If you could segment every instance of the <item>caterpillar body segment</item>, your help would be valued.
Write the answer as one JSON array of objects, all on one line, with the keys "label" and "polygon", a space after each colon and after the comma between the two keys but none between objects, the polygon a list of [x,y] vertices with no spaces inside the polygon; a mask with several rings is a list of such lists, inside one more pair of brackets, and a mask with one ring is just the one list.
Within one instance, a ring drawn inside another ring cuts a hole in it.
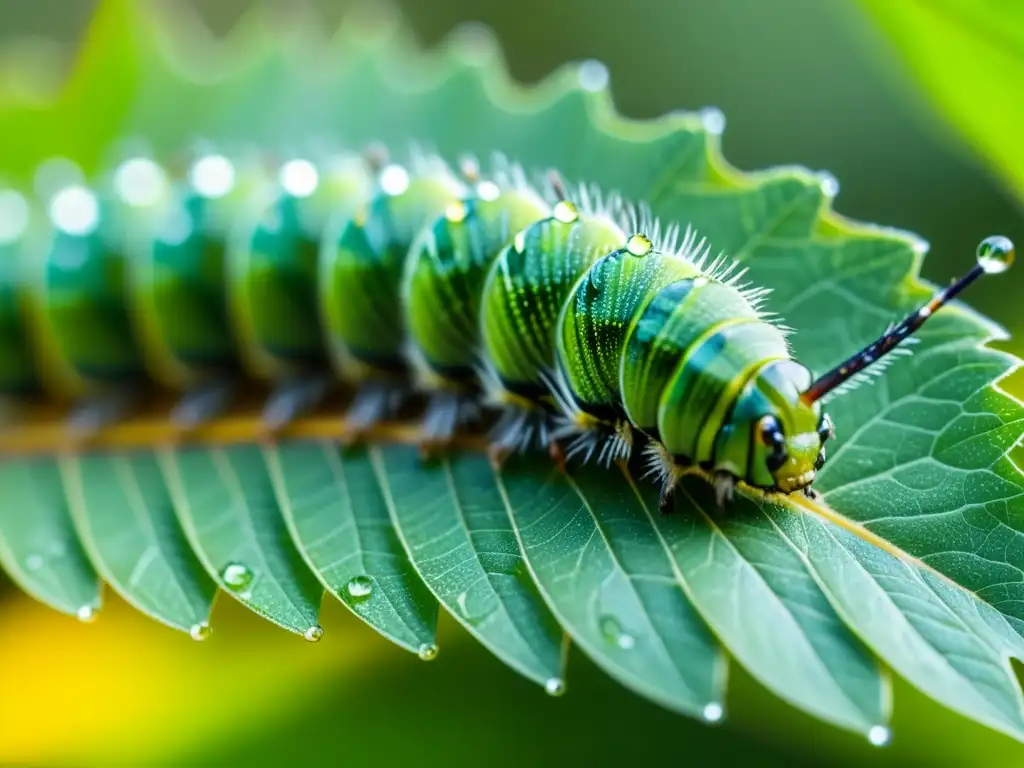
[{"label": "caterpillar body segment", "polygon": [[556,397],[551,383],[556,359],[556,326],[564,305],[574,286],[602,256],[623,246],[628,237],[607,209],[580,206],[567,198],[555,203],[551,215],[525,228],[503,249],[488,271],[481,299],[481,325],[483,352],[488,372],[490,401],[507,410],[492,433],[494,451],[497,455],[522,450],[538,442],[558,452],[551,429]]},{"label": "caterpillar body segment", "polygon": [[140,339],[144,362],[150,376],[161,385],[176,390],[191,390],[211,380],[236,375],[237,353],[227,308],[225,261],[225,232],[216,226],[215,207],[219,201],[187,182],[177,185],[164,220],[128,262],[128,296],[132,323]]},{"label": "caterpillar body segment", "polygon": [[426,385],[475,387],[481,342],[480,325],[481,294],[490,266],[516,234],[538,220],[550,216],[550,204],[524,181],[499,183],[489,180],[478,180],[466,197],[451,204],[419,237],[408,256],[403,287],[403,303],[410,338],[420,361],[420,373]]},{"label": "caterpillar body segment", "polygon": [[728,499],[737,481],[784,494],[808,489],[825,459],[824,443],[835,435],[822,401],[897,347],[942,306],[982,274],[1002,272],[1013,262],[1013,244],[1003,237],[989,237],[979,246],[977,267],[875,341],[817,379],[790,354],[784,330],[761,313],[762,289],[749,289],[689,231],[678,246],[678,228],[662,231],[649,217],[583,186],[570,195],[556,177],[539,193],[516,167],[501,162],[490,177],[463,163],[461,177],[438,159],[422,159],[408,168],[368,154],[338,156],[319,164],[296,158],[271,171],[265,163],[208,153],[197,158],[184,179],[174,179],[145,157],[129,159],[93,189],[74,179],[37,202],[36,227],[24,224],[25,197],[0,189],[0,392],[9,398],[38,390],[75,404],[70,425],[86,436],[125,413],[132,395],[148,380],[182,395],[172,419],[183,431],[218,413],[243,375],[271,384],[262,422],[272,431],[318,403],[328,388],[340,382],[355,391],[345,419],[350,439],[395,412],[415,390],[427,396],[421,423],[421,443],[434,451],[488,407],[497,412],[489,437],[495,457],[540,444],[557,460],[626,461],[641,443],[666,500],[687,467],[696,466],[712,477],[720,502]]},{"label": "caterpillar body segment", "polygon": [[442,161],[433,160],[420,162],[412,172],[397,164],[388,165],[379,172],[377,188],[370,199],[348,220],[324,239],[321,255],[321,313],[338,375],[358,388],[356,400],[347,418],[351,428],[358,431],[393,413],[410,389],[406,324],[402,301],[402,278],[413,243],[427,225],[467,195],[465,186]]},{"label": "caterpillar body segment", "polygon": [[[603,462],[626,460],[631,452],[633,425],[641,426],[644,422],[631,421],[622,383],[623,371],[642,361],[636,347],[639,322],[644,316],[645,307],[659,297],[661,288],[702,275],[700,269],[686,259],[656,250],[647,235],[633,234],[624,246],[599,259],[576,284],[558,319],[557,338],[558,373],[560,380],[560,409],[569,416],[557,434],[561,436],[575,435],[567,450],[570,457],[581,453],[586,461],[595,455]],[[652,323],[649,318],[639,331],[643,344],[651,340]],[[656,429],[647,429],[648,433],[656,435]],[[627,352],[631,352],[634,358],[626,359]]]},{"label": "caterpillar body segment", "polygon": [[471,187],[466,197],[449,205],[418,237],[407,256],[402,292],[404,314],[410,343],[407,350],[418,387],[430,394],[423,422],[423,445],[428,451],[447,443],[459,427],[479,416],[481,353],[481,298],[491,265],[518,232],[550,214],[551,204],[528,184],[522,171],[499,158],[493,178],[482,179],[474,162],[463,160],[462,171]]},{"label": "caterpillar body segment", "polygon": [[30,343],[39,362],[40,381],[55,398],[73,401],[110,395],[136,385],[144,372],[140,351],[128,320],[126,289],[126,246],[139,231],[147,212],[140,211],[133,221],[133,210],[104,187],[96,192],[77,182],[61,188],[48,200],[46,221],[27,238],[21,266],[22,293],[21,300]]}]

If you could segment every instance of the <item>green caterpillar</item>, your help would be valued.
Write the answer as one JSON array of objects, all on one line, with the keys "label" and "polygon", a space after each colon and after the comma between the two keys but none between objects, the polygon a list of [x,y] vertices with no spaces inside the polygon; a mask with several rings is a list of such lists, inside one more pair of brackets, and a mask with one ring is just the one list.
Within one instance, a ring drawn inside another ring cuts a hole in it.
[{"label": "green caterpillar", "polygon": [[665,500],[691,465],[710,474],[723,504],[738,481],[769,491],[808,493],[834,431],[821,400],[900,346],[931,314],[981,275],[1008,269],[1015,255],[1010,241],[998,235],[981,242],[976,267],[864,349],[818,378],[790,356],[784,329],[760,309],[767,292],[739,284],[742,274],[689,230],[661,226],[647,213],[586,185],[570,191],[555,172],[534,186],[519,167],[499,157],[487,175],[469,158],[453,170],[438,158],[417,155],[407,166],[389,162],[381,148],[358,155],[329,155],[317,164],[303,157],[272,165],[258,153],[198,151],[178,179],[146,156],[128,158],[92,189],[72,173],[41,192],[47,215],[30,225],[26,198],[12,189],[0,193],[0,266],[0,391],[12,399],[37,391],[74,404],[69,425],[85,440],[123,415],[149,383],[181,394],[171,418],[183,434],[222,412],[247,377],[271,386],[261,419],[272,431],[319,404],[335,381],[355,390],[344,421],[349,439],[398,413],[414,394],[426,397],[418,438],[426,450],[443,450],[460,430],[489,410],[498,414],[487,438],[494,458],[540,445],[559,463],[576,456],[606,463],[629,460],[641,438]]}]

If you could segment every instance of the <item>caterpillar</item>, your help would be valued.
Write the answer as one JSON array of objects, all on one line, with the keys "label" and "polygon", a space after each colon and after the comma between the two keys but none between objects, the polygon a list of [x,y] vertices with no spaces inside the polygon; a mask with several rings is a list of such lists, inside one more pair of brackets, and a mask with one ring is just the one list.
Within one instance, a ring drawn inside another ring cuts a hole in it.
[{"label": "caterpillar", "polygon": [[647,210],[586,184],[571,188],[554,170],[537,180],[498,154],[486,172],[470,157],[453,165],[420,152],[401,165],[377,145],[364,151],[278,161],[247,149],[230,157],[210,148],[196,148],[180,173],[143,154],[126,158],[91,186],[67,163],[40,173],[36,201],[12,188],[0,193],[0,393],[15,403],[39,393],[70,404],[69,433],[83,441],[125,414],[148,385],[180,393],[170,419],[183,434],[225,410],[247,377],[271,387],[261,415],[269,434],[319,404],[336,383],[354,391],[345,415],[345,439],[355,440],[420,396],[419,439],[425,452],[443,451],[463,429],[492,413],[487,442],[494,460],[535,447],[546,449],[562,468],[569,459],[628,462],[642,441],[651,474],[660,481],[663,508],[687,467],[698,467],[712,478],[720,505],[728,503],[738,482],[770,492],[809,493],[835,431],[822,400],[883,365],[933,313],[982,275],[1007,270],[1014,258],[1013,244],[1000,235],[981,241],[975,267],[867,346],[819,377],[791,357],[784,326],[761,309],[768,291],[742,283],[743,271],[688,228],[661,225]]}]

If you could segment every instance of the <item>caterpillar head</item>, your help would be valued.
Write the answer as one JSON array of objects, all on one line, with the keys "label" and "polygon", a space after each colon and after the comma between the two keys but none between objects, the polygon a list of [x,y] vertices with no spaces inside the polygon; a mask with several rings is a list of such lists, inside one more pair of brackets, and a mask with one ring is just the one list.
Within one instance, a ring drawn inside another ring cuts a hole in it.
[{"label": "caterpillar head", "polygon": [[730,426],[737,436],[734,446],[738,449],[745,438],[747,451],[745,480],[752,485],[788,493],[809,487],[824,461],[823,443],[833,434],[832,422],[817,403],[808,403],[801,397],[811,383],[811,373],[803,366],[789,359],[768,363],[748,383],[734,411]]}]

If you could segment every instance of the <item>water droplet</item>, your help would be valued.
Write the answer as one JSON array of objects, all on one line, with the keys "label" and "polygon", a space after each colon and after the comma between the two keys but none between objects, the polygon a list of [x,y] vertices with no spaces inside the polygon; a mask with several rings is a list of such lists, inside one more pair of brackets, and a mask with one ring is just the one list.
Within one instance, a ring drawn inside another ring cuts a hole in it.
[{"label": "water droplet", "polygon": [[559,677],[551,677],[545,681],[544,688],[547,694],[554,697],[560,697],[566,692],[566,686],[564,680]]},{"label": "water droplet", "polygon": [[55,227],[70,235],[81,236],[91,234],[99,226],[100,214],[99,204],[93,192],[81,185],[73,185],[61,189],[51,198],[49,206],[49,216]]},{"label": "water droplet", "polygon": [[77,610],[76,615],[79,621],[89,623],[95,620],[97,615],[97,610],[95,606],[89,605],[83,605]]},{"label": "water droplet", "polygon": [[614,617],[606,615],[601,617],[599,623],[601,633],[608,642],[624,650],[631,650],[635,645],[635,637],[623,630],[620,624]]},{"label": "water droplet", "polygon": [[871,744],[875,746],[880,747],[887,745],[891,737],[891,732],[889,728],[881,725],[875,725],[870,728],[868,732],[868,739]]},{"label": "water droplet", "polygon": [[715,702],[710,702],[702,709],[702,716],[708,723],[716,723],[721,721],[724,715],[724,709],[721,703]]},{"label": "water droplet", "polygon": [[345,589],[347,595],[354,600],[361,601],[366,599],[371,596],[373,589],[373,582],[368,576],[360,575],[353,578],[347,582]]},{"label": "water droplet", "polygon": [[410,179],[408,171],[400,165],[392,164],[384,168],[381,172],[379,180],[380,186],[384,193],[390,196],[397,196],[403,194],[408,188],[410,184]]},{"label": "water droplet", "polygon": [[281,186],[288,194],[298,198],[304,198],[314,194],[320,182],[318,169],[310,161],[303,159],[295,159],[287,162],[282,166],[279,172],[279,182]]},{"label": "water droplet", "polygon": [[480,182],[477,187],[476,193],[483,201],[493,201],[498,199],[501,193],[500,187],[492,181],[486,180]]},{"label": "water droplet", "polygon": [[435,659],[438,653],[438,646],[432,643],[422,643],[418,649],[418,655],[421,660],[428,661]]},{"label": "water droplet", "polygon": [[1004,272],[1012,266],[1015,256],[1014,244],[1006,236],[996,235],[985,238],[979,245],[977,251],[977,260],[987,274],[996,274]]},{"label": "water droplet", "polygon": [[234,562],[229,564],[221,571],[221,577],[225,585],[233,591],[238,592],[246,588],[253,581],[253,573],[248,567],[240,563]]},{"label": "water droplet", "polygon": [[635,256],[643,256],[649,254],[653,247],[651,240],[645,234],[638,233],[631,236],[627,241],[626,248],[629,253]]},{"label": "water droplet", "polygon": [[307,629],[303,636],[308,641],[314,643],[318,642],[322,639],[324,632],[320,625],[314,625]]},{"label": "water droplet", "polygon": [[146,207],[156,204],[167,189],[167,178],[162,168],[149,157],[135,157],[127,160],[117,167],[113,176],[113,184],[117,194],[130,207]]},{"label": "water droplet", "polygon": [[724,132],[726,125],[726,119],[724,113],[716,107],[705,107],[700,112],[701,123],[704,130],[713,135],[720,135]]},{"label": "water droplet", "polygon": [[826,171],[821,171],[818,175],[820,189],[824,195],[830,198],[834,198],[840,191],[840,186],[838,180],[830,173]]},{"label": "water droplet", "polygon": [[566,200],[562,200],[557,203],[553,210],[553,215],[555,219],[563,223],[574,223],[579,217],[579,211],[575,204]]},{"label": "water droplet", "polygon": [[211,154],[198,158],[190,169],[189,180],[192,187],[203,197],[214,199],[224,197],[235,187],[236,175],[234,165],[225,156],[218,154]]},{"label": "water droplet", "polygon": [[37,571],[44,566],[44,559],[39,554],[33,554],[26,557],[25,562],[25,566],[28,571]]},{"label": "water droplet", "polygon": [[592,92],[602,91],[608,84],[609,80],[609,72],[607,67],[603,62],[591,59],[581,63],[578,74],[580,86],[585,90]]},{"label": "water droplet", "polygon": [[445,216],[449,222],[457,224],[462,222],[466,219],[468,211],[466,204],[462,201],[455,201],[447,206],[445,212]]},{"label": "water droplet", "polygon": [[212,629],[206,621],[192,625],[189,630],[189,633],[192,639],[198,641],[204,641],[211,635]]}]

